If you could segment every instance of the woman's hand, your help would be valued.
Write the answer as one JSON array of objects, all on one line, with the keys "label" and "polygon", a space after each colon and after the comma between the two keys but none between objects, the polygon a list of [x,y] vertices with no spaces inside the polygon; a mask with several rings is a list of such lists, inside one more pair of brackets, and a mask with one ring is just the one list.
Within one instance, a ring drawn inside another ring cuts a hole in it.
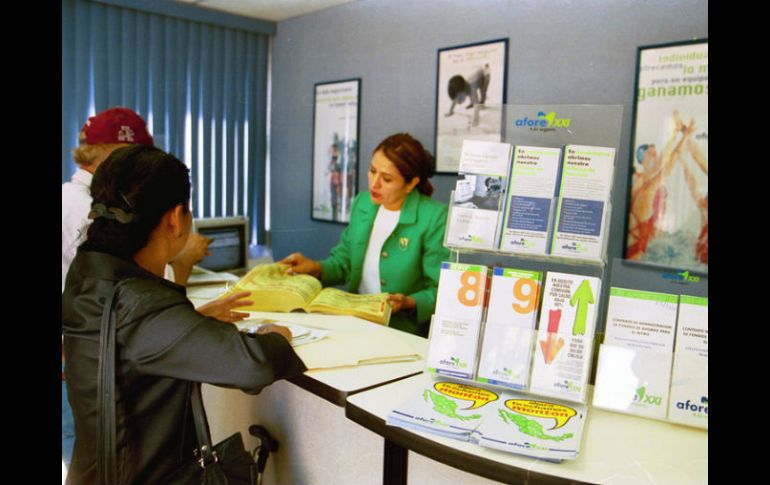
[{"label": "woman's hand", "polygon": [[286,327],[274,324],[267,324],[258,328],[256,333],[259,334],[275,333],[279,334],[285,338],[290,343],[292,339],[292,335],[290,330]]},{"label": "woman's hand", "polygon": [[400,294],[389,294],[389,301],[391,308],[392,313],[396,313],[400,311],[404,311],[409,310],[416,308],[416,303],[413,297],[398,293]]},{"label": "woman's hand", "polygon": [[322,271],[322,267],[320,263],[307,257],[300,253],[296,252],[284,258],[277,263],[282,264],[287,264],[290,266],[285,273],[290,274],[308,274],[317,278],[320,278]]},{"label": "woman's hand", "polygon": [[225,322],[233,323],[241,321],[249,317],[249,313],[239,312],[232,310],[235,308],[249,305],[254,302],[246,299],[251,293],[247,291],[233,294],[226,297],[221,297],[203,305],[197,309],[198,312]]}]

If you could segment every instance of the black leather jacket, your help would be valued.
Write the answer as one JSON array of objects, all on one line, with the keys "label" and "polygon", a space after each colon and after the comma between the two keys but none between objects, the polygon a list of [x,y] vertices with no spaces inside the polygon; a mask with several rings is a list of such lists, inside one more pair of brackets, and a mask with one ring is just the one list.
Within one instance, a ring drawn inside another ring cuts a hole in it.
[{"label": "black leather jacket", "polygon": [[74,414],[76,439],[72,462],[67,477],[67,484],[94,484],[98,482],[96,475],[97,419],[96,393],[101,315],[104,304],[118,282],[125,281],[117,291],[113,306],[117,324],[116,405],[117,421],[117,477],[120,484],[156,484],[181,463],[192,459],[192,450],[197,446],[189,402],[192,381],[239,389],[255,394],[275,380],[297,376],[307,369],[284,338],[276,334],[250,336],[238,331],[235,326],[198,313],[186,297],[184,288],[150,273],[133,263],[103,253],[80,251],[71,265],[62,297],[62,322],[68,396]]}]

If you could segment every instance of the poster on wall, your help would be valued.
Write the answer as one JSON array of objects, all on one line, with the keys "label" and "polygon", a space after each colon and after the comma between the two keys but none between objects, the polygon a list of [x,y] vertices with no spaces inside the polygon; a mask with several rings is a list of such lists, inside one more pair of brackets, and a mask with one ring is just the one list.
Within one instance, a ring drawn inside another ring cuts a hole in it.
[{"label": "poster on wall", "polygon": [[314,87],[313,172],[312,219],[340,223],[349,223],[351,201],[357,192],[359,132],[359,104],[361,85],[360,78],[340,81],[317,83]]},{"label": "poster on wall", "polygon": [[499,142],[503,139],[504,116],[503,109],[506,99],[507,60],[508,38],[439,49],[437,65],[435,150],[436,168],[438,173],[457,173],[463,139]]},{"label": "poster on wall", "polygon": [[625,254],[627,259],[643,261],[671,267],[708,272],[708,40],[697,40],[673,44],[640,47],[638,51],[636,96],[633,123],[629,211],[627,223]]}]

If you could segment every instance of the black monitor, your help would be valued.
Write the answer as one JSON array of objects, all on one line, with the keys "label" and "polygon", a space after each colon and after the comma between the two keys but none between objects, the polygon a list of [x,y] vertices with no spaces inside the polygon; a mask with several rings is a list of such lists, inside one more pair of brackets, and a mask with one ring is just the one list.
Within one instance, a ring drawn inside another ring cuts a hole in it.
[{"label": "black monitor", "polygon": [[248,255],[249,237],[248,218],[241,216],[234,217],[204,218],[195,220],[195,229],[198,233],[212,240],[208,247],[210,254],[204,257],[197,265],[210,271],[243,272],[248,268]]}]

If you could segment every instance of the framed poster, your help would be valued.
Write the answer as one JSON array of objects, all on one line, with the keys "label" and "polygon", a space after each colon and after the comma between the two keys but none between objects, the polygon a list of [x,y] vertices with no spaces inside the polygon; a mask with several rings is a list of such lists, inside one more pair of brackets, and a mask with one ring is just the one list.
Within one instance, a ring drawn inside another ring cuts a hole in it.
[{"label": "framed poster", "polygon": [[438,49],[436,93],[435,151],[436,169],[438,173],[457,173],[463,139],[500,142],[503,138],[504,117],[503,108],[506,98],[507,63],[508,38],[465,45]]},{"label": "framed poster", "polygon": [[361,78],[314,84],[313,151],[312,219],[340,223],[349,223],[351,201],[357,192],[359,139],[359,103],[361,88]]},{"label": "framed poster", "polygon": [[639,47],[637,55],[637,71],[630,160],[629,209],[626,227],[625,255],[626,259],[643,261],[676,268],[708,271],[708,39],[669,44]]}]

